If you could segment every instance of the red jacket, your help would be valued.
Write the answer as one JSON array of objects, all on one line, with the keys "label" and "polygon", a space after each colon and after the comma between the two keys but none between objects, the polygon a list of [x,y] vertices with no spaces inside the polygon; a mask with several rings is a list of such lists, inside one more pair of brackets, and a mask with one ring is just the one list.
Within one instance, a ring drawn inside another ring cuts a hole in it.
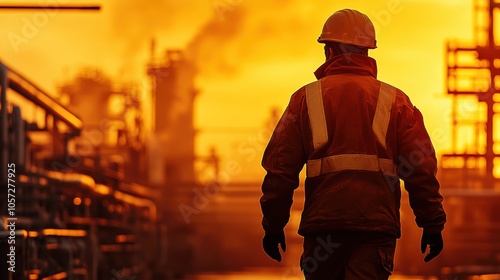
[{"label": "red jacket", "polygon": [[[382,83],[376,79],[377,69],[375,60],[364,55],[352,54],[336,56],[321,66],[315,73],[320,82],[326,122],[325,144],[315,149],[305,86],[294,93],[273,134],[264,154],[262,164],[267,172],[262,185],[263,196],[260,201],[264,217],[262,224],[266,232],[277,232],[282,231],[289,219],[293,193],[299,184],[299,174],[305,164],[312,168],[312,162],[323,161],[322,172],[308,177],[305,182],[305,203],[298,234],[305,235],[318,232],[341,231],[371,231],[387,233],[400,238],[400,218],[399,213],[401,194],[398,177],[402,179],[409,194],[410,204],[415,214],[417,225],[429,232],[439,232],[443,229],[446,218],[436,177],[437,163],[435,152],[419,111],[402,91],[393,88],[393,103],[387,110],[385,142],[378,140],[373,125]],[[386,159],[398,174],[389,176],[381,170],[350,168],[343,158],[346,154],[353,166],[363,166],[370,159]],[[333,168],[337,164],[345,167]],[[327,162],[325,158],[333,159]]]}]

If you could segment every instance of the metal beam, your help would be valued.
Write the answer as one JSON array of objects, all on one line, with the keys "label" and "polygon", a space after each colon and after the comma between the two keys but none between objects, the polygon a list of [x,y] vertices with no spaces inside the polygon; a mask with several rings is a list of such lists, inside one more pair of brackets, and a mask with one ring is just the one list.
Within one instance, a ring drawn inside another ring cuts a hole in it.
[{"label": "metal beam", "polygon": [[[495,116],[494,108],[495,102],[493,98],[493,94],[487,94],[485,99],[483,100],[486,104],[487,108],[486,125],[486,149],[485,153],[486,169],[486,173],[489,184],[493,187],[492,183],[494,179],[494,168],[495,164],[494,161],[495,157],[494,146],[495,142],[494,135],[495,130],[494,127],[494,114]],[[489,16],[487,56],[487,60],[489,61],[490,75],[490,87],[489,92],[493,93],[496,92],[495,85],[495,58],[494,54],[496,50],[495,41],[495,34],[494,30],[495,16],[494,10],[495,2],[494,0],[490,0],[490,6],[488,16]]]},{"label": "metal beam", "polygon": [[453,95],[484,95],[489,93],[487,92],[469,91],[462,91],[454,90],[455,91],[450,90],[449,89],[447,93]]},{"label": "metal beam", "polygon": [[67,5],[63,6],[53,5],[0,5],[0,9],[15,10],[79,10],[94,11],[98,11],[101,9],[100,5]]}]

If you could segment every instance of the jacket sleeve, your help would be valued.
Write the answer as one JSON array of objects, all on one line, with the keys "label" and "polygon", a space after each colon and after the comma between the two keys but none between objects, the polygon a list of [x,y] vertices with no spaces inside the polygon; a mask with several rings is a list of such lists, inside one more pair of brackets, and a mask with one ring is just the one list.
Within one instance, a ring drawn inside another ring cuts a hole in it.
[{"label": "jacket sleeve", "polygon": [[446,219],[446,215],[442,206],[442,202],[443,198],[439,191],[440,186],[436,177],[437,169],[437,161],[434,148],[424,125],[422,113],[415,107],[411,106],[405,106],[400,121],[398,135],[398,156],[397,160],[399,176],[403,179],[405,188],[408,192],[410,205],[416,217],[416,224],[428,233],[437,233],[443,230]]},{"label": "jacket sleeve", "polygon": [[262,225],[266,233],[277,233],[281,232],[289,220],[294,190],[299,186],[299,174],[306,162],[306,158],[303,146],[298,112],[293,110],[293,96],[292,99],[282,116],[276,127],[265,151],[263,156],[262,165],[267,172],[262,185],[262,195],[260,202],[263,215]]}]

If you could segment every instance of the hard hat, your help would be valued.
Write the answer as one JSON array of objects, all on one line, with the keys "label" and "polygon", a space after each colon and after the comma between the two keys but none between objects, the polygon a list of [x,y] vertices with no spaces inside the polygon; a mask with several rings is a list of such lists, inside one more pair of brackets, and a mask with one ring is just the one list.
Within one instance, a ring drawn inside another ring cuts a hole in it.
[{"label": "hard hat", "polygon": [[371,49],[375,49],[376,47],[375,31],[374,26],[370,19],[364,14],[358,11],[349,9],[345,9],[336,12],[328,18],[323,27],[322,33],[318,39],[319,43],[335,42],[354,45]]}]

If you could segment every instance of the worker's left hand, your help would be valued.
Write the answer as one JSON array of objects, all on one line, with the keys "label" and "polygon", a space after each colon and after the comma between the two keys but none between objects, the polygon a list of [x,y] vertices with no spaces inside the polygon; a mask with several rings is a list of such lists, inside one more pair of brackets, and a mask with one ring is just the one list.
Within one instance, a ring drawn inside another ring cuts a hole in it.
[{"label": "worker's left hand", "polygon": [[443,243],[443,239],[441,233],[431,233],[433,234],[423,232],[421,243],[421,250],[422,254],[424,254],[427,248],[428,244],[430,248],[430,252],[425,256],[424,261],[428,262],[437,256],[442,250],[444,245]]},{"label": "worker's left hand", "polygon": [[263,248],[267,255],[281,263],[282,258],[278,247],[279,243],[284,253],[286,250],[285,236],[283,231],[279,232],[281,233],[266,233],[263,239]]}]

